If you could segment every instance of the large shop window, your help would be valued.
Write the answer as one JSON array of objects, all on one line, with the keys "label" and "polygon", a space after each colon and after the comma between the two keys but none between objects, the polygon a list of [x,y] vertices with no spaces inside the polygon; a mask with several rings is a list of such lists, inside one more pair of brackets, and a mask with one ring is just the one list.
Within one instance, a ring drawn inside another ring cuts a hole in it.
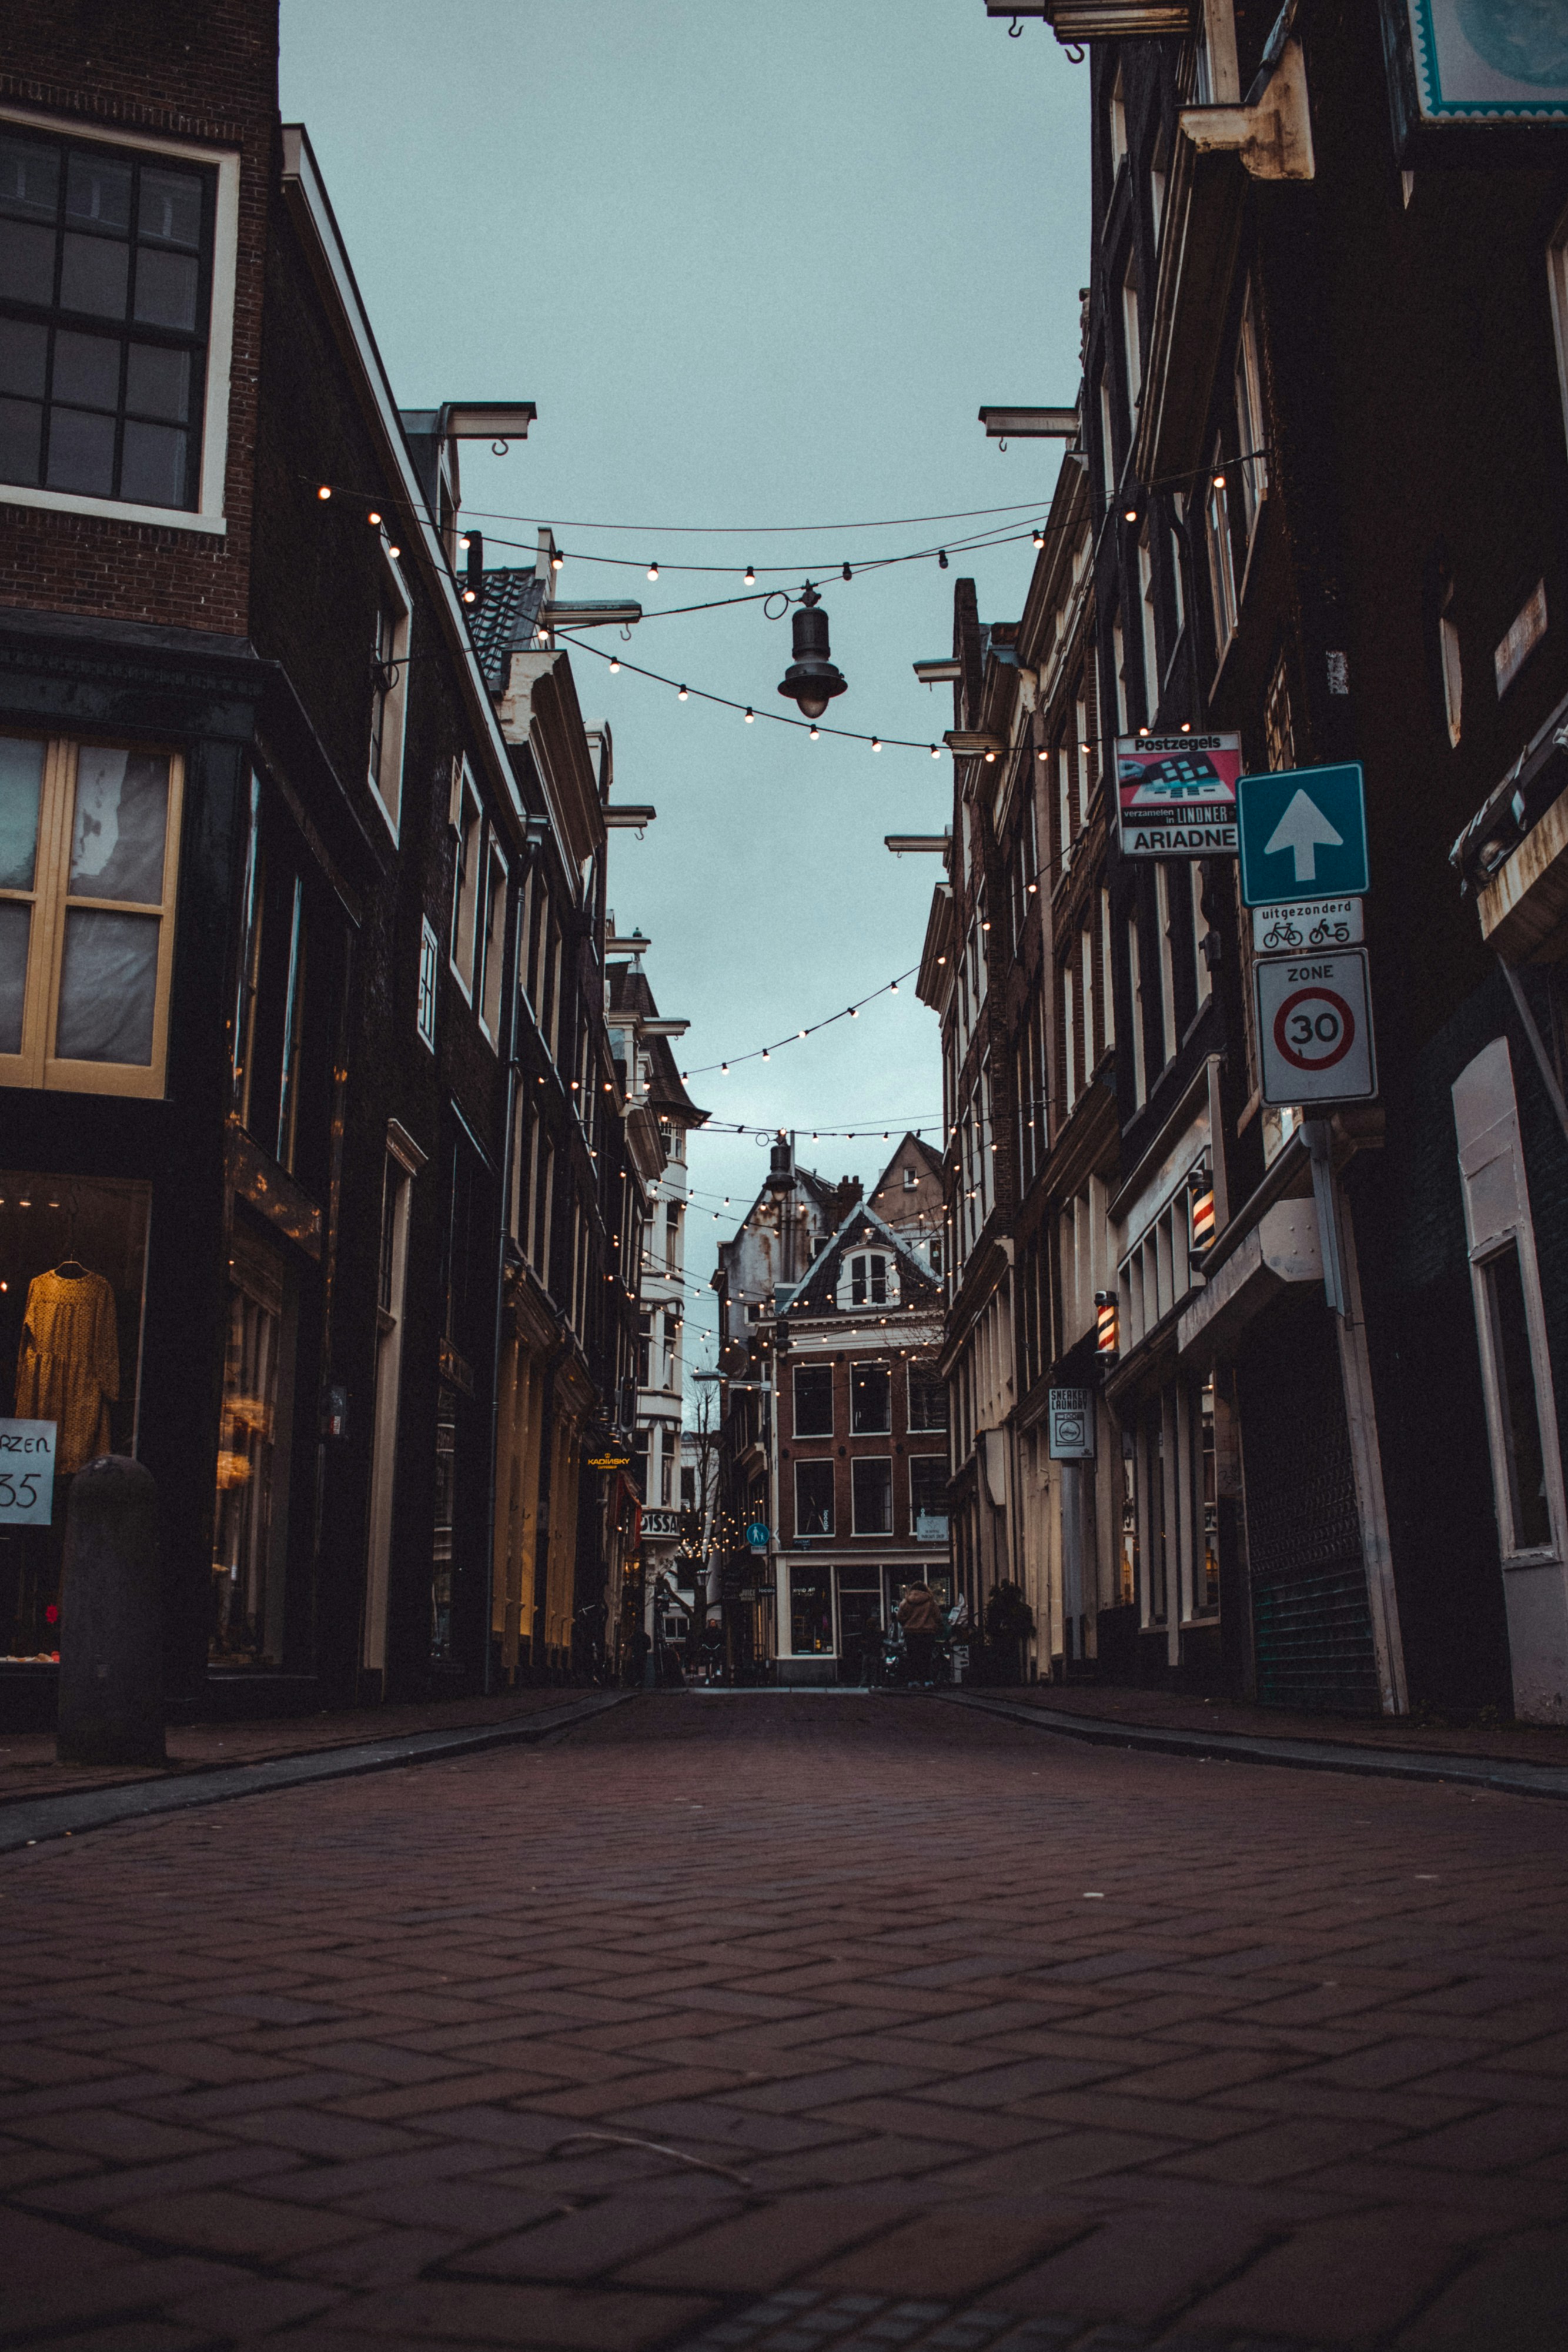
[{"label": "large shop window", "polygon": [[[194,511],[221,506],[221,478],[204,499],[204,440],[222,436],[222,415],[206,421],[210,372],[219,396],[225,391],[232,285],[219,307],[213,300],[221,168],[150,148],[51,137],[9,123],[0,126],[0,479],[30,491],[59,494],[70,503],[113,501],[136,509]],[[208,370],[213,327],[217,366]]]},{"label": "large shop window", "polygon": [[831,1570],[825,1565],[790,1565],[791,1652],[795,1656],[832,1654],[834,1649]]},{"label": "large shop window", "polygon": [[0,735],[0,1085],[151,1096],[163,1093],[182,777],[180,761],[156,751]]},{"label": "large shop window", "polygon": [[53,1516],[49,1525],[0,1524],[0,1657],[47,1664],[57,1654],[59,1586],[67,1501],[72,1477],[84,1463],[107,1451],[133,1454],[136,1449],[140,1359],[150,1187],[134,1181],[0,1171],[0,1413],[56,1424]]},{"label": "large shop window", "polygon": [[291,1256],[268,1232],[237,1210],[230,1240],[228,1306],[213,1564],[212,1662],[225,1665],[277,1666],[284,1663],[298,1292]]}]

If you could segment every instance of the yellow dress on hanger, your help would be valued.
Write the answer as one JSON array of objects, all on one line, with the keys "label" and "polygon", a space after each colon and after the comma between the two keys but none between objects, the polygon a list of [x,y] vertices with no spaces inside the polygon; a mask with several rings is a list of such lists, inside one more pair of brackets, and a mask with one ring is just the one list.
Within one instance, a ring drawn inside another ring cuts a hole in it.
[{"label": "yellow dress on hanger", "polygon": [[72,1278],[49,1270],[35,1277],[29,1287],[17,1368],[16,1417],[57,1423],[56,1474],[68,1475],[110,1447],[109,1403],[120,1395],[120,1370],[115,1297],[111,1286],[103,1276],[89,1272]]}]

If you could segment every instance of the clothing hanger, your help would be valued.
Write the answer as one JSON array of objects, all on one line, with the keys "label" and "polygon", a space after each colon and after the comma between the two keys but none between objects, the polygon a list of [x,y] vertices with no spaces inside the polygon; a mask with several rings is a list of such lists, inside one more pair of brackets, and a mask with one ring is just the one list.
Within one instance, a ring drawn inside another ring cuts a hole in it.
[{"label": "clothing hanger", "polygon": [[90,1271],[74,1255],[75,1227],[77,1213],[77,1196],[74,1186],[70,1192],[68,1233],[68,1254],[52,1270],[56,1276],[69,1280],[87,1278]]}]

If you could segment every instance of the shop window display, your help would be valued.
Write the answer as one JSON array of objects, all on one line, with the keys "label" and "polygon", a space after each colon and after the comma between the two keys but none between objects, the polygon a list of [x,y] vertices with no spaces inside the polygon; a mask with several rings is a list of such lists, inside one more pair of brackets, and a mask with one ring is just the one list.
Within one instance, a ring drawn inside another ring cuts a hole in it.
[{"label": "shop window display", "polygon": [[271,1235],[237,1211],[229,1250],[228,1315],[215,1505],[210,1654],[214,1664],[276,1666],[283,1663],[296,1314],[290,1260]]},{"label": "shop window display", "polygon": [[47,1664],[57,1657],[59,1592],[66,1514],[72,1476],[85,1463],[106,1452],[135,1453],[139,1370],[150,1187],[134,1181],[0,1171],[0,1414],[54,1422],[57,1431],[53,1518],[47,1527],[0,1526],[0,1659]]}]

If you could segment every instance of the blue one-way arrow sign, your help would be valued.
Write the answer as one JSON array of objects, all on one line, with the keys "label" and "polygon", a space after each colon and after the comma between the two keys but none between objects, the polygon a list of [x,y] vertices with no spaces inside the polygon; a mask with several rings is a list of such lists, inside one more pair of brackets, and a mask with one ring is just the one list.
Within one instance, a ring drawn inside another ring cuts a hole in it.
[{"label": "blue one-way arrow sign", "polygon": [[1299,898],[1308,888],[1315,894],[1357,896],[1366,893],[1369,882],[1363,772],[1358,762],[1242,777],[1238,787],[1239,842],[1242,900],[1249,908]]}]

